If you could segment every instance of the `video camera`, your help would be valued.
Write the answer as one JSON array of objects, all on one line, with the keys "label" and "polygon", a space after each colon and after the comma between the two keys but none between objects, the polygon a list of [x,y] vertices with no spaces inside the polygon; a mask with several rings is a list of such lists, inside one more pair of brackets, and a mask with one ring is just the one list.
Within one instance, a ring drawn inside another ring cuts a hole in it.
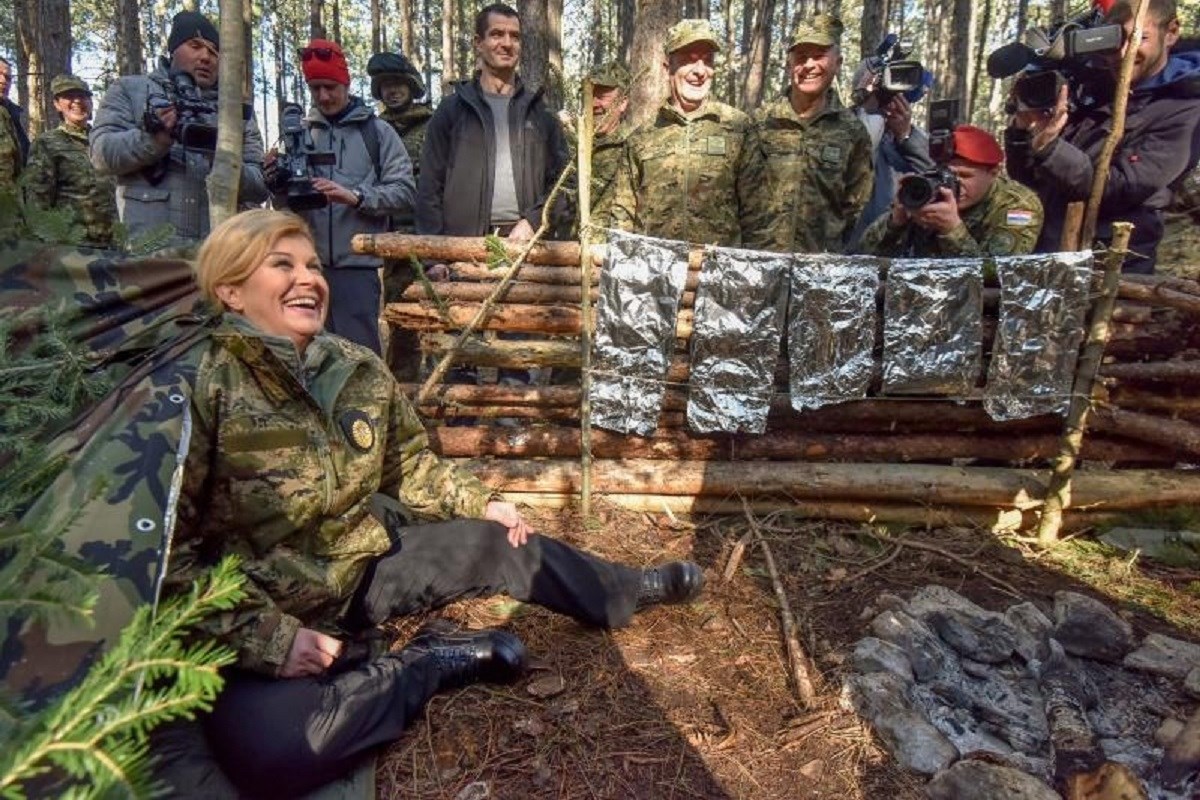
[{"label": "video camera", "polygon": [[211,152],[215,150],[217,139],[217,127],[210,122],[216,118],[218,110],[215,101],[205,101],[191,74],[183,71],[171,71],[169,84],[158,84],[164,89],[162,94],[151,93],[148,97],[142,125],[148,133],[154,134],[166,129],[158,112],[168,108],[175,108],[178,116],[172,132],[173,138],[186,148]]},{"label": "video camera", "polygon": [[945,187],[957,197],[959,190],[958,176],[950,169],[949,164],[955,155],[954,130],[957,124],[958,100],[940,100],[930,103],[928,125],[929,153],[936,166],[922,172],[904,176],[900,181],[896,198],[908,211],[914,211],[938,199],[940,188]]},{"label": "video camera", "polygon": [[[1026,31],[1024,42],[1011,42],[998,48],[988,56],[987,69],[992,78],[1003,78],[1020,73],[1014,88],[1014,94],[1019,105],[1027,109],[1050,109],[1056,105],[1063,85],[1070,86],[1072,99],[1077,107],[1091,107],[1108,101],[1113,89],[1113,76],[1106,59],[1097,58],[1120,50],[1124,38],[1121,25],[1105,24],[1103,11],[1095,5],[1082,13],[1047,27],[1032,27]],[[1009,106],[1008,113],[1014,113],[1019,108]]]},{"label": "video camera", "polygon": [[280,114],[280,136],[283,144],[272,168],[274,176],[270,182],[273,191],[286,193],[286,201],[289,208],[295,211],[302,211],[325,207],[329,203],[325,194],[313,188],[311,170],[313,166],[331,165],[336,163],[336,156],[332,150],[320,151],[316,149],[304,120],[305,112],[299,104],[287,103],[282,106]]},{"label": "video camera", "polygon": [[923,88],[925,69],[919,61],[907,59],[912,47],[902,42],[896,34],[888,33],[873,54],[865,59],[864,66],[851,92],[852,105],[861,106],[871,97],[875,97],[880,108],[886,104],[897,94],[905,94]]}]

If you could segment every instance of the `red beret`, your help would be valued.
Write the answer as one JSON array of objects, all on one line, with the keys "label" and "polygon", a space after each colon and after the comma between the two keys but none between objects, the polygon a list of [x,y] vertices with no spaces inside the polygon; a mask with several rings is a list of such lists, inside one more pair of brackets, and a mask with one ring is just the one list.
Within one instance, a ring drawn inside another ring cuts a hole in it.
[{"label": "red beret", "polygon": [[300,51],[302,71],[307,83],[316,80],[330,80],[347,86],[351,83],[348,67],[342,48],[335,42],[324,39],[314,39]]},{"label": "red beret", "polygon": [[994,137],[984,129],[970,125],[960,125],[954,128],[954,151],[956,156],[975,163],[991,167],[1000,165],[1004,159],[1004,152]]}]

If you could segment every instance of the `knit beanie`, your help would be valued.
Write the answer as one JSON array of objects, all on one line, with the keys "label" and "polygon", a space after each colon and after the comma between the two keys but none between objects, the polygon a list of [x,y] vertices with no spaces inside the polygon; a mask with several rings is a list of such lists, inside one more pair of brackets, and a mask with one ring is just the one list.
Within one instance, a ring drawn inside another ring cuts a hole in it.
[{"label": "knit beanie", "polygon": [[302,71],[307,83],[316,80],[328,80],[349,86],[350,78],[348,67],[342,48],[335,42],[324,39],[314,39],[300,51]]},{"label": "knit beanie", "polygon": [[181,11],[174,16],[168,39],[168,53],[173,53],[176,49],[187,41],[194,38],[201,38],[209,42],[219,51],[219,34],[217,29],[211,21],[203,15],[194,11]]}]

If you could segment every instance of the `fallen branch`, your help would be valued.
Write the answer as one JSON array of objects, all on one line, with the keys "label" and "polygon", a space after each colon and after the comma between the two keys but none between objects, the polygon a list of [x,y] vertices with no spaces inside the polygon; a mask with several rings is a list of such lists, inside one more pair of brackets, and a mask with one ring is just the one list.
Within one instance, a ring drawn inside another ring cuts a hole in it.
[{"label": "fallen branch", "polygon": [[745,550],[753,535],[752,529],[739,538],[732,550],[722,575],[723,582],[729,582],[737,570],[744,556]]},{"label": "fallen branch", "polygon": [[1003,580],[991,574],[976,562],[953,553],[934,545],[909,539],[893,538],[872,533],[871,535],[882,541],[895,544],[901,548],[908,548],[932,553],[965,567],[986,580],[1005,593],[1016,599],[1022,599],[1023,595],[1015,587]]}]

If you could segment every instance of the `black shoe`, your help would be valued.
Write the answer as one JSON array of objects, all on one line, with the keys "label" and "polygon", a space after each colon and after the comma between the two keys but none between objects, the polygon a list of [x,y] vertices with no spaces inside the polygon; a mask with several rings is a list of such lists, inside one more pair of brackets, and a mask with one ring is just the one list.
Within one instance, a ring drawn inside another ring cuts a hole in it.
[{"label": "black shoe", "polygon": [[703,571],[696,563],[689,561],[676,561],[643,570],[637,605],[639,611],[653,605],[686,603],[698,597],[702,591],[705,581]]},{"label": "black shoe", "polygon": [[526,648],[518,637],[509,632],[491,629],[475,631],[461,630],[447,620],[437,619],[423,625],[401,653],[407,658],[431,657],[435,661],[439,674],[438,691],[466,686],[477,682],[498,683],[512,683],[524,674],[527,664]]}]

